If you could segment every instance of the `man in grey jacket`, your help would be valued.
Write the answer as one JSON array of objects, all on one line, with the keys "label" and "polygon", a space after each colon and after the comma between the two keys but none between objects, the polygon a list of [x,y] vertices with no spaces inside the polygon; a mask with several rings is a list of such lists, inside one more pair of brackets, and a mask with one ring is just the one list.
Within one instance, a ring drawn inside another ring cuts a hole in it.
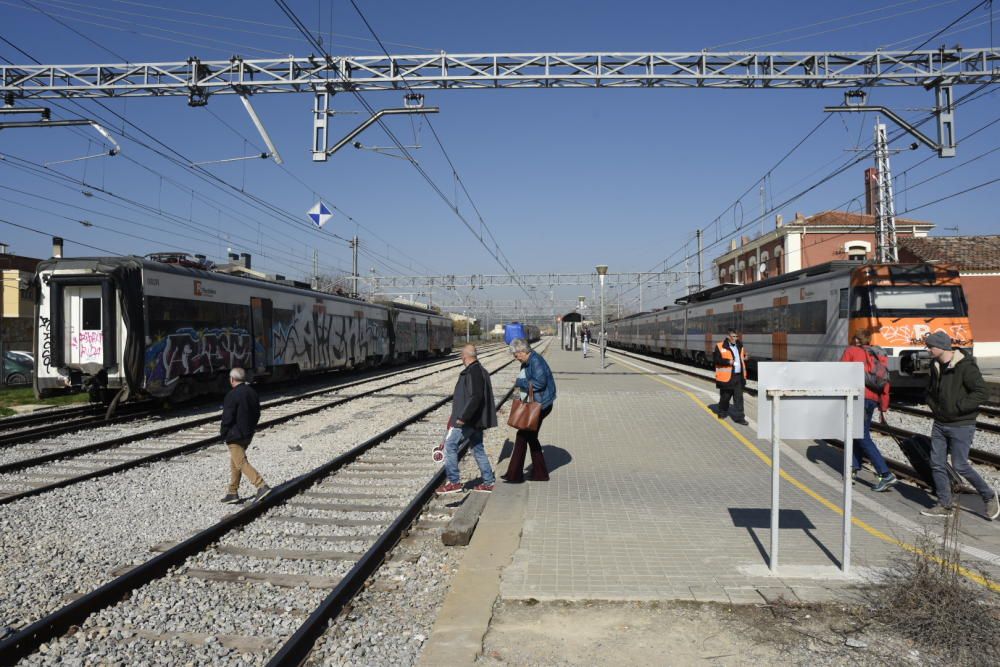
[{"label": "man in grey jacket", "polygon": [[465,366],[456,384],[448,434],[445,440],[445,467],[448,481],[436,490],[439,495],[460,492],[464,487],[460,480],[458,464],[458,452],[463,443],[467,442],[480,469],[483,482],[474,489],[489,492],[494,489],[495,477],[483,444],[483,431],[497,426],[496,411],[490,375],[478,360],[476,347],[469,343],[462,348],[461,357]]}]

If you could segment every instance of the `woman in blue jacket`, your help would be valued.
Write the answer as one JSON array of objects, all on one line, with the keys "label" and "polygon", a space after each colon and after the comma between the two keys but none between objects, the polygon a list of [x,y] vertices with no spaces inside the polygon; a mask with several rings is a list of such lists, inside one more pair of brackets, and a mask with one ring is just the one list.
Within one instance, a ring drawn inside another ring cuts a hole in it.
[{"label": "woman in blue jacket", "polygon": [[522,400],[527,399],[529,387],[533,390],[534,400],[540,403],[542,408],[538,431],[517,430],[515,443],[506,474],[501,477],[508,483],[519,483],[523,481],[523,468],[526,451],[530,448],[532,464],[532,481],[548,481],[549,477],[547,468],[538,435],[542,424],[551,411],[556,397],[556,388],[552,373],[546,361],[538,354],[533,352],[528,342],[523,339],[516,339],[509,345],[513,355],[521,364],[521,370],[515,384],[520,391]]}]

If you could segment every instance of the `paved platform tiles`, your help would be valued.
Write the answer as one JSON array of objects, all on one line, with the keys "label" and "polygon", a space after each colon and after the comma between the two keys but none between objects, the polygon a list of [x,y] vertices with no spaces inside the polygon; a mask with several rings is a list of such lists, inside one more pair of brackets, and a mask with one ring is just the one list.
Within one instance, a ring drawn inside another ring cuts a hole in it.
[{"label": "paved platform tiles", "polygon": [[[681,600],[756,602],[781,595],[790,600],[821,601],[846,595],[901,552],[893,539],[913,544],[923,527],[940,525],[917,514],[927,496],[910,487],[887,494],[873,494],[864,483],[855,487],[855,517],[871,529],[853,526],[852,575],[845,578],[840,572],[842,517],[815,496],[840,505],[839,452],[815,443],[787,443],[782,467],[801,484],[782,483],[782,523],[778,577],[768,573],[770,467],[751,447],[753,442],[766,454],[770,445],[756,440],[753,428],[721,423],[700,404],[714,402],[714,391],[706,383],[609,354],[609,366],[601,371],[599,358],[552,348],[546,355],[554,372],[559,391],[555,409],[544,425],[541,437],[552,472],[550,483],[526,483],[523,533],[511,564],[503,570],[499,593],[505,598],[551,600]],[[967,542],[986,559],[970,563],[1000,580],[1000,541],[1000,527],[969,514],[962,523]],[[749,400],[747,417],[754,418],[754,402]]]}]

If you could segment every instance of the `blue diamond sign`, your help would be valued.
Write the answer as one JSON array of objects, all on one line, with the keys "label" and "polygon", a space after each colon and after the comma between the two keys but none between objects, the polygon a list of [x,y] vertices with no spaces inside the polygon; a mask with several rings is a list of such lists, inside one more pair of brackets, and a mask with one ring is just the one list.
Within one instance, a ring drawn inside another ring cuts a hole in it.
[{"label": "blue diamond sign", "polygon": [[317,227],[323,227],[332,217],[332,213],[328,206],[320,200],[308,211],[308,216]]}]

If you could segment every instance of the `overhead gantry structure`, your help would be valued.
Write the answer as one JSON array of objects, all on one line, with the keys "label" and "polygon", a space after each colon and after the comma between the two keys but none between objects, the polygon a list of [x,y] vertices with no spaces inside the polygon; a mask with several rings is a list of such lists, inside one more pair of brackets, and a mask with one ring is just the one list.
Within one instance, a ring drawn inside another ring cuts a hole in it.
[{"label": "overhead gantry structure", "polygon": [[926,86],[988,83],[1000,80],[1000,49],[964,49],[959,48],[903,52],[697,52],[448,54],[375,56],[288,57],[276,59],[246,59],[236,56],[226,61],[204,61],[194,57],[182,62],[133,64],[35,65],[1,65],[2,91],[20,98],[187,96],[192,104],[200,104],[212,94],[239,94],[367,91],[514,88],[859,88],[874,86]]},{"label": "overhead gantry structure", "polygon": [[[641,88],[804,89],[920,86],[937,91],[937,114],[952,112],[950,108],[942,109],[940,99],[952,99],[941,91],[955,85],[1000,83],[1000,48],[957,48],[913,51],[828,52],[690,52],[433,54],[373,56],[316,56],[269,59],[247,59],[237,56],[221,61],[202,60],[196,57],[181,62],[60,65],[0,65],[0,91],[8,108],[20,100],[88,98],[187,96],[190,105],[204,106],[212,95],[239,95],[248,106],[250,95],[269,93],[310,93],[316,96],[314,107],[313,160],[325,161],[330,153],[326,131],[331,95],[342,92],[406,91],[408,108],[414,113],[424,113],[419,90]],[[939,124],[939,144],[947,133]],[[258,119],[253,120],[270,145]]]}]

